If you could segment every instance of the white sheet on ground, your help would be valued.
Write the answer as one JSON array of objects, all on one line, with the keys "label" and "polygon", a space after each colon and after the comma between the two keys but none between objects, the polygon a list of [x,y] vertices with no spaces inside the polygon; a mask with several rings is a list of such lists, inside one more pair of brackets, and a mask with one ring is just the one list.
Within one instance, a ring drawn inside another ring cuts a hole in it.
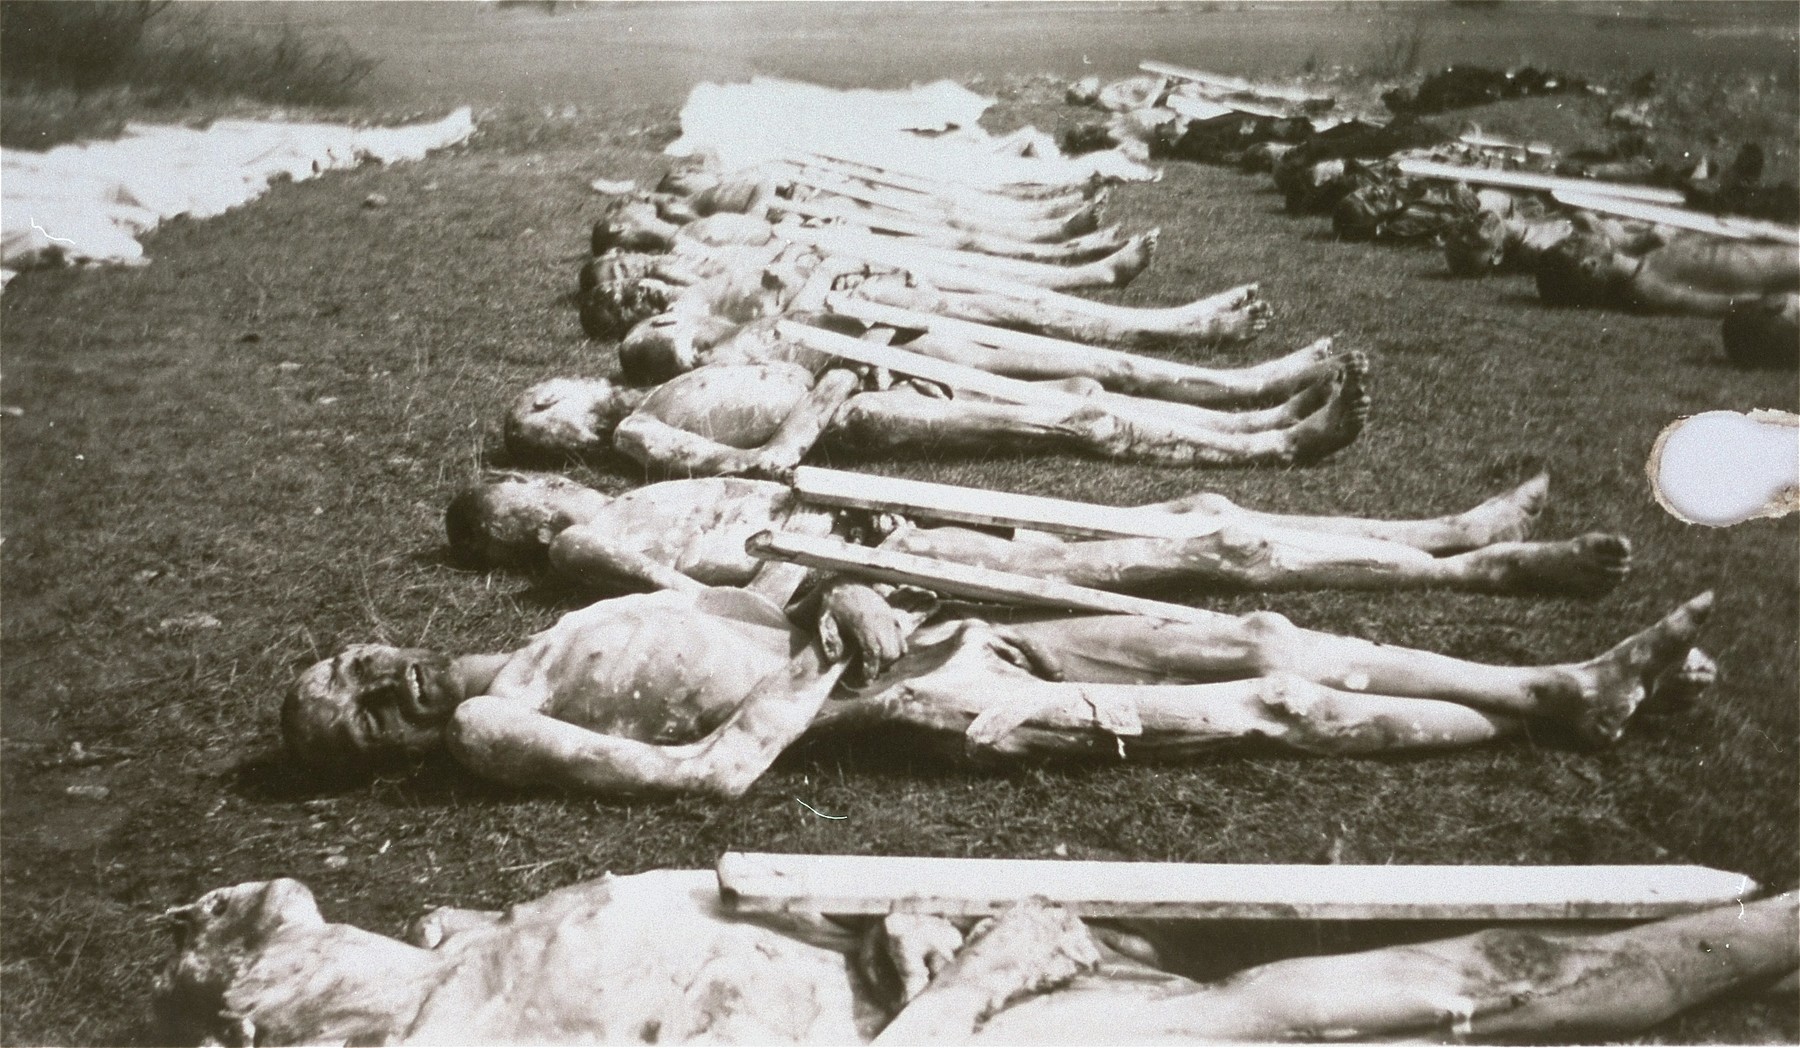
[{"label": "white sheet on ground", "polygon": [[1157,171],[1110,150],[1070,157],[1062,155],[1048,136],[1034,133],[1024,156],[1003,151],[1019,134],[996,138],[979,127],[978,120],[993,101],[947,80],[902,90],[842,90],[759,76],[748,83],[727,85],[704,83],[695,87],[681,113],[682,136],[665,150],[671,156],[710,156],[726,172],[810,152],[969,185],[990,186],[1011,183],[1063,184],[1095,176],[1122,181],[1149,181],[1159,177]]},{"label": "white sheet on ground", "polygon": [[423,158],[428,152],[466,140],[475,129],[471,110],[464,106],[440,121],[390,128],[360,128],[330,124],[219,120],[204,130],[175,126],[130,124],[119,140],[63,145],[46,152],[0,149],[0,282],[22,266],[58,261],[139,264],[147,260],[137,238],[170,216],[211,217],[259,197],[279,175],[302,181],[329,169],[353,166],[365,159],[386,163]]}]

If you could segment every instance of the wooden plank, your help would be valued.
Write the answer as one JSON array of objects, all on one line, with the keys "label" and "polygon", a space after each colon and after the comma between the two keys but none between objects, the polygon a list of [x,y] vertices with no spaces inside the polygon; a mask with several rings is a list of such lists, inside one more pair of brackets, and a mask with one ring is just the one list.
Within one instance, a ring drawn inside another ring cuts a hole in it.
[{"label": "wooden plank", "polygon": [[1458,139],[1460,143],[1480,148],[1493,149],[1517,152],[1528,155],[1549,156],[1554,152],[1554,147],[1544,143],[1528,143],[1486,134],[1477,130],[1461,134]]},{"label": "wooden plank", "polygon": [[1620,200],[1582,192],[1559,190],[1552,193],[1556,201],[1566,206],[1650,222],[1737,240],[1771,240],[1800,246],[1800,229],[1771,222],[1730,216],[1717,216],[1685,209],[1659,206],[1635,201]]},{"label": "wooden plank", "polygon": [[1301,105],[1312,103],[1322,104],[1331,100],[1323,96],[1314,95],[1302,89],[1269,84],[1260,84],[1239,78],[1213,74],[1173,64],[1150,60],[1138,64],[1142,71],[1195,83],[1215,91],[1235,94],[1239,93]]},{"label": "wooden plank", "polygon": [[755,913],[808,912],[836,915],[874,915],[903,912],[959,916],[990,916],[1023,899],[1039,896],[1070,906],[1087,918],[1382,920],[1639,920],[1665,917],[1753,899],[1758,886],[1747,876],[1698,866],[1428,866],[1199,864],[775,854],[727,852],[716,868],[721,897],[732,910]]},{"label": "wooden plank", "polygon": [[1680,204],[1686,199],[1678,191],[1656,187],[1581,179],[1572,179],[1525,172],[1482,169],[1419,159],[1403,159],[1398,162],[1398,170],[1406,176],[1465,182],[1471,184],[1545,192],[1563,190],[1663,204]]},{"label": "wooden plank", "polygon": [[837,539],[766,531],[753,536],[746,544],[747,551],[757,559],[791,562],[881,582],[917,586],[946,595],[976,601],[1107,614],[1139,615],[1168,621],[1215,625],[1225,618],[1220,613],[968,565],[956,564],[901,552],[853,545]]},{"label": "wooden plank", "polygon": [[1224,525],[1213,517],[1107,506],[1029,495],[802,466],[797,468],[791,485],[803,501],[818,505],[897,513],[926,520],[983,526],[1016,527],[1086,538],[1138,537],[1180,539],[1212,533]]},{"label": "wooden plank", "polygon": [[1276,109],[1247,102],[1229,101],[1188,96],[1170,95],[1164,101],[1165,107],[1190,120],[1204,121],[1235,113],[1245,115],[1284,119],[1289,115]]}]

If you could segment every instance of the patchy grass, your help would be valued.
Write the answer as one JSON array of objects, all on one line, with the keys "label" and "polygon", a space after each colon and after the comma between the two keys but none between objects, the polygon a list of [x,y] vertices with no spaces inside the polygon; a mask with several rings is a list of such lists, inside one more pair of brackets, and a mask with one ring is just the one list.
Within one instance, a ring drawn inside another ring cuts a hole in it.
[{"label": "patchy grass", "polygon": [[[1708,586],[1722,594],[1706,643],[1726,672],[1709,701],[1688,712],[1640,720],[1616,749],[1588,752],[1551,733],[1478,751],[1396,760],[1319,760],[1247,751],[1176,766],[965,767],[914,735],[819,739],[796,748],[742,801],[615,802],[487,788],[442,763],[344,788],[306,782],[277,755],[274,708],[296,669],[350,641],[381,639],[463,651],[505,649],[570,606],[567,594],[532,578],[455,571],[443,564],[440,513],[451,492],[497,450],[496,416],[506,397],[548,374],[607,371],[611,352],[582,338],[569,297],[595,205],[588,179],[651,176],[681,92],[629,83],[613,103],[544,112],[531,96],[492,110],[474,144],[421,164],[278,186],[256,204],[203,224],[173,221],[149,237],[147,269],[22,274],[0,299],[4,373],[0,512],[4,721],[0,1039],[12,1044],[143,1042],[149,983],[167,948],[153,915],[222,883],[295,875],[314,887],[328,916],[390,933],[428,904],[497,905],[607,871],[711,864],[725,848],[860,853],[1102,858],[1257,862],[1412,862],[1705,862],[1787,887],[1800,877],[1795,636],[1800,632],[1800,525],[1790,518],[1716,530],[1677,524],[1652,501],[1641,467],[1657,430],[1675,416],[1712,408],[1797,407],[1792,378],[1725,367],[1714,322],[1543,309],[1526,280],[1449,281],[1436,254],[1329,240],[1323,223],[1290,220],[1261,178],[1172,164],[1163,183],[1115,190],[1110,218],[1164,229],[1162,257],[1119,301],[1164,304],[1257,278],[1280,313],[1263,340],[1222,357],[1248,363],[1332,331],[1375,358],[1375,421],[1356,447],[1315,469],[1227,473],[1113,466],[1056,456],[868,461],[869,470],[1123,504],[1208,488],[1272,510],[1428,515],[1467,506],[1544,466],[1555,478],[1547,534],[1618,528],[1636,543],[1636,573],[1615,594],[1590,602],[1423,595],[1203,599],[1226,611],[1271,607],[1306,625],[1505,663],[1586,657]],[[1792,998],[1722,1004],[1654,1033],[1662,1041],[1793,1041],[1800,1032]],[[1041,80],[1013,79],[997,123],[1070,120]],[[615,491],[644,478],[616,462],[580,474]],[[1036,53],[1000,60],[988,51],[990,77],[1048,68]],[[619,11],[493,15],[564,27]],[[218,628],[164,629],[165,619],[211,614]],[[1102,44],[1145,55],[1143,35]],[[98,801],[67,790],[106,786]]]},{"label": "patchy grass", "polygon": [[0,7],[0,69],[7,94],[4,113],[0,115],[0,142],[9,147],[46,148],[71,140],[117,134],[127,119],[214,116],[251,102],[263,106],[339,106],[358,99],[360,85],[378,65],[336,36],[265,18],[254,24],[223,27],[203,5],[172,6],[165,0],[47,0]]}]

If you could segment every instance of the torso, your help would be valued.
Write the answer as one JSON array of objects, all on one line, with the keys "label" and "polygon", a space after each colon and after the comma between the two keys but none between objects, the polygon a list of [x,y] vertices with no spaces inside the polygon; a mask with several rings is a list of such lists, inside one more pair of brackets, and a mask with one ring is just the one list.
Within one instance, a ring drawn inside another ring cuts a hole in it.
[{"label": "torso", "polygon": [[797,509],[790,487],[775,482],[733,478],[699,478],[664,482],[636,490],[615,499],[581,527],[599,529],[611,545],[624,547],[709,585],[744,585],[761,563],[744,551],[746,540],[761,531],[781,527]]},{"label": "torso", "polygon": [[445,945],[468,959],[449,972],[419,1012],[404,1041],[414,1043],[716,1043],[724,1044],[861,1043],[881,1019],[860,1001],[845,949],[831,949],[722,913],[713,872],[661,871],[585,884],[517,909],[505,923]]},{"label": "torso", "polygon": [[1763,295],[1800,290],[1800,258],[1791,246],[1728,240],[1701,234],[1676,235],[1663,247],[1648,253],[1645,268],[1637,279],[1726,294]]},{"label": "torso", "polygon": [[649,415],[671,426],[738,449],[763,446],[813,386],[813,374],[803,366],[781,363],[707,365],[670,380],[651,393],[637,408],[637,413]]},{"label": "torso", "polygon": [[772,604],[739,590],[710,590],[695,594],[663,591],[603,601],[569,614],[514,654],[489,685],[488,694],[526,702],[549,716],[605,734],[660,744],[688,743],[706,734],[734,712],[758,681],[786,665],[804,642]]}]

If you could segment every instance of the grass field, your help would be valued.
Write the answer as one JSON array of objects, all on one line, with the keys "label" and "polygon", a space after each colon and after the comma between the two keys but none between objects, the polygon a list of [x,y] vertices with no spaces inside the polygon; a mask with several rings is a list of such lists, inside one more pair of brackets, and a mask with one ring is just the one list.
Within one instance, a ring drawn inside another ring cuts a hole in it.
[{"label": "grass field", "polygon": [[[1485,750],[1398,760],[1323,760],[1241,751],[1181,766],[965,767],[913,736],[816,740],[792,752],[742,801],[603,801],[484,788],[445,763],[348,787],[307,782],[280,757],[273,712],[295,670],[351,641],[380,640],[465,651],[505,649],[576,602],[549,582],[448,568],[439,523],[448,495],[496,455],[502,402],[539,377],[609,370],[611,349],[582,339],[569,293],[596,207],[587,180],[654,175],[684,92],[699,78],[774,71],[842,85],[954,74],[1003,93],[994,126],[1078,120],[1056,103],[1061,79],[1157,57],[1244,74],[1351,60],[1374,43],[1368,10],[1068,7],[1022,19],[1015,8],[861,8],[605,7],[568,14],[316,5],[292,16],[332,23],[383,63],[371,113],[478,102],[487,124],[472,146],[419,164],[276,187],[263,201],[206,223],[172,222],[151,237],[143,270],[26,273],[0,299],[4,386],[0,580],[5,595],[0,1039],[8,1043],[134,1043],[148,1038],[147,991],[168,942],[153,916],[214,886],[281,875],[307,881],[329,917],[392,933],[426,905],[494,906],[607,871],[711,864],[723,849],[1215,861],[1456,863],[1701,862],[1791,887],[1800,876],[1799,525],[1792,518],[1714,530],[1677,524],[1653,503],[1642,466],[1656,432],[1674,417],[1712,408],[1797,407],[1793,373],[1742,373],[1723,365],[1714,321],[1548,311],[1523,280],[1451,281],[1435,253],[1334,242],[1322,222],[1289,219],[1262,179],[1176,163],[1161,183],[1114,190],[1111,219],[1164,229],[1162,256],[1119,300],[1161,305],[1258,278],[1279,314],[1263,339],[1222,357],[1247,363],[1333,332],[1375,361],[1372,428],[1349,451],[1309,470],[1218,473],[1106,465],[1059,457],[870,460],[858,469],[1124,504],[1209,488],[1263,509],[1412,516],[1462,509],[1544,467],[1554,476],[1548,535],[1618,529],[1635,542],[1635,574],[1611,596],[1588,602],[1443,595],[1191,598],[1222,610],[1276,609],[1304,625],[1499,662],[1585,658],[1709,586],[1721,597],[1705,639],[1725,677],[1697,709],[1640,720],[1615,749],[1588,751],[1551,732]],[[1489,18],[1486,60],[1534,59],[1597,75],[1748,76],[1768,86],[1749,108],[1777,127],[1794,127],[1792,5],[1621,16],[1503,6],[1430,18]],[[1719,1003],[1654,1033],[1660,1041],[1793,1042],[1800,1034],[1793,996]],[[612,491],[646,479],[615,462],[579,474]],[[1427,61],[1453,58],[1447,23]],[[234,17],[276,17],[280,9],[244,6]]]}]

